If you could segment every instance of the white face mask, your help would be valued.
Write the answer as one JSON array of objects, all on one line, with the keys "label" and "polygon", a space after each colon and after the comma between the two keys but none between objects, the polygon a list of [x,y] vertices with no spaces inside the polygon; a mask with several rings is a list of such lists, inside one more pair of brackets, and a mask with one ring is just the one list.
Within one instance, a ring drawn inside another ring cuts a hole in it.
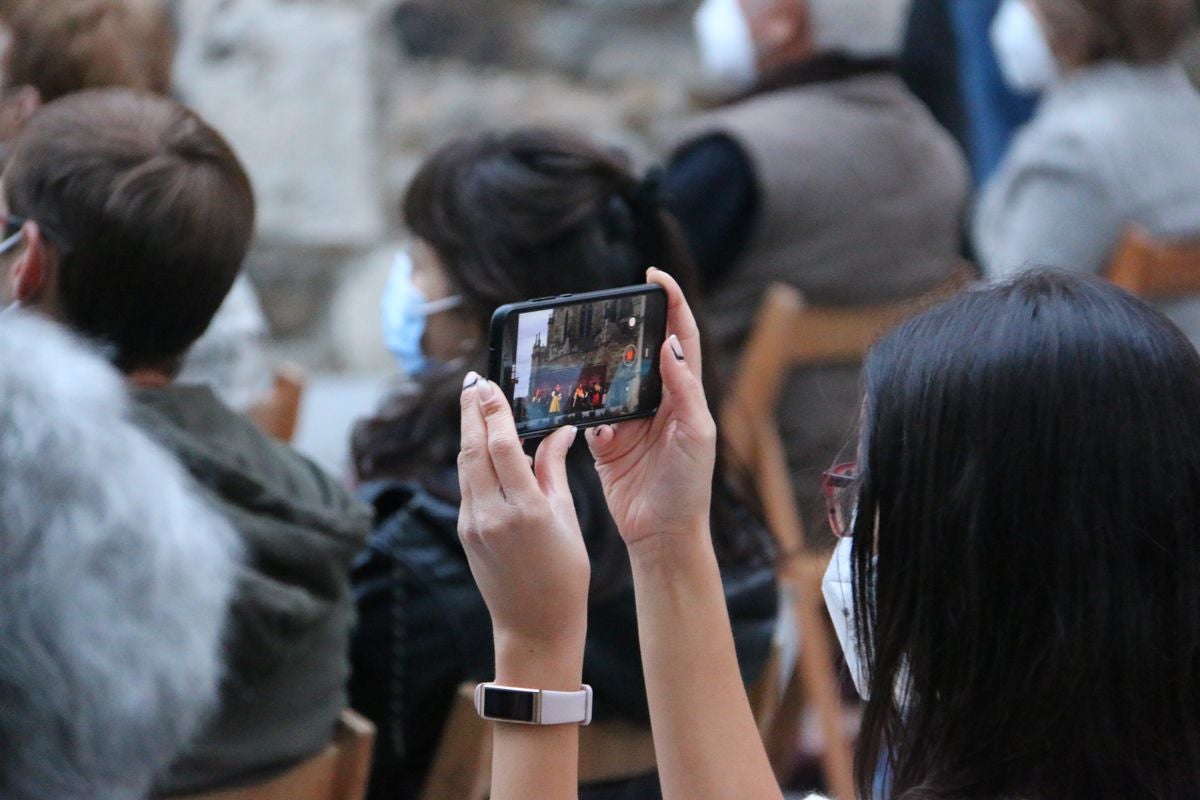
[{"label": "white face mask", "polygon": [[860,661],[857,635],[856,614],[852,578],[851,556],[853,541],[847,537],[839,540],[822,582],[822,591],[840,645],[856,689],[864,700],[868,699],[868,678],[865,667]]},{"label": "white face mask", "polygon": [[1017,92],[1032,93],[1041,91],[1057,81],[1060,75],[1059,66],[1054,56],[1042,25],[1028,4],[1030,0],[1004,0],[990,28],[990,38],[1001,70],[1007,83]]},{"label": "white face mask", "polygon": [[[864,701],[869,699],[869,678],[865,664],[861,661],[858,643],[856,617],[857,613],[852,580],[852,552],[853,540],[849,537],[840,539],[822,581],[822,592],[850,674],[856,689]],[[903,710],[906,706],[909,680],[908,666],[906,659],[900,666],[893,690],[893,697],[897,707]],[[872,557],[872,571],[876,568],[877,556]]]},{"label": "white face mask", "polygon": [[738,89],[747,89],[757,80],[757,63],[754,43],[744,11],[737,0],[705,0],[694,16],[693,23],[702,61],[706,74],[714,80]]}]

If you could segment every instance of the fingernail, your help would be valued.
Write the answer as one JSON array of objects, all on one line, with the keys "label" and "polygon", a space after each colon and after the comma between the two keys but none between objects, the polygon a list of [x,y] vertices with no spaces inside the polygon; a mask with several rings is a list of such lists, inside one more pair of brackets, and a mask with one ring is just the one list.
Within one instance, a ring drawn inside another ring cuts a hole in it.
[{"label": "fingernail", "polygon": [[649,277],[654,273],[658,271],[659,271],[657,267],[652,266],[647,269],[646,273],[647,277]]},{"label": "fingernail", "polygon": [[476,385],[477,391],[481,400],[485,402],[491,398],[493,393],[493,387],[490,381],[484,378],[480,377]]},{"label": "fingernail", "polygon": [[575,426],[568,426],[571,433],[569,439],[568,443],[568,447],[572,446],[576,439],[578,434],[578,428]]},{"label": "fingernail", "polygon": [[682,363],[685,359],[680,343],[676,335],[672,334],[668,340],[671,350],[676,360]]},{"label": "fingernail", "polygon": [[469,371],[465,376],[463,380],[463,389],[464,391],[476,385],[479,379],[478,374],[473,371]]}]

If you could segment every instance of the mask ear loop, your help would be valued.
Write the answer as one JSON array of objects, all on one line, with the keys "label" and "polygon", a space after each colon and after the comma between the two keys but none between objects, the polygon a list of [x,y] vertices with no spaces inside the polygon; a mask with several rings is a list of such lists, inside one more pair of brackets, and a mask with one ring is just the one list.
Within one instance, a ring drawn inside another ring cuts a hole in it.
[{"label": "mask ear loop", "polygon": [[15,248],[21,241],[23,237],[23,231],[18,231],[0,243],[0,255],[6,254]]},{"label": "mask ear loop", "polygon": [[441,299],[427,302],[418,309],[424,316],[428,317],[461,307],[464,303],[462,295],[452,295]]}]

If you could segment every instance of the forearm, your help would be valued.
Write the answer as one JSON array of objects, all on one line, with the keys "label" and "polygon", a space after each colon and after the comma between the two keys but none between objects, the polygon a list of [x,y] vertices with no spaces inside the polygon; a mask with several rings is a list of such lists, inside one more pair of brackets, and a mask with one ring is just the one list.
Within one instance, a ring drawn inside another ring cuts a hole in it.
[{"label": "forearm", "polygon": [[646,685],[663,795],[668,800],[675,798],[778,798],[780,793],[762,744],[741,679],[721,580],[708,532],[675,543],[659,536],[630,550]]},{"label": "forearm", "polygon": [[[507,723],[493,723],[492,800],[527,800],[531,795],[531,787],[536,787],[536,797],[551,800],[578,797],[578,748],[579,726],[575,724],[536,726]],[[496,637],[496,684],[559,691],[578,691],[581,685],[583,645],[562,647],[507,640]]]}]

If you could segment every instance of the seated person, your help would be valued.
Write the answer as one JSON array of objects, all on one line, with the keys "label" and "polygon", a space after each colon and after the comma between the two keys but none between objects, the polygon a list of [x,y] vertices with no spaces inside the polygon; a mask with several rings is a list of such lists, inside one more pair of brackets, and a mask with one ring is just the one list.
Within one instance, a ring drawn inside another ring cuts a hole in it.
[{"label": "seated person", "polygon": [[223,666],[222,644],[237,571],[238,539],[226,521],[195,496],[194,487],[176,461],[128,421],[124,385],[113,370],[54,325],[18,311],[0,318],[0,586],[0,796],[8,800],[145,800],[154,779],[199,730],[216,703]]},{"label": "seated person", "polygon": [[[960,148],[903,83],[896,71],[909,0],[705,0],[695,18],[703,64],[738,91],[729,102],[687,121],[676,137],[664,187],[700,269],[715,348],[710,354],[727,389],[768,287],[777,281],[793,286],[818,305],[859,306],[916,297],[947,280],[958,267],[969,172]],[[860,379],[858,364],[796,369],[782,388],[779,423],[810,547],[825,547],[819,475],[853,437]]]},{"label": "seated person", "polygon": [[[1052,267],[1102,273],[1108,268],[1122,238],[1133,224],[1166,239],[1200,239],[1200,95],[1173,57],[1195,27],[1193,0],[1006,0],[993,30],[1001,65],[1009,81],[1022,88],[1045,90],[1044,98],[1034,119],[1022,130],[980,200],[974,224],[974,240],[979,259],[989,275],[1002,278],[1031,267]],[[1163,310],[1196,342],[1200,341],[1200,302],[1186,301],[1162,305]]]},{"label": "seated person", "polygon": [[[176,37],[166,0],[16,0],[12,8],[0,7],[0,36],[7,44],[0,47],[0,157],[31,115],[45,103],[86,89],[123,87],[167,96],[171,90]],[[180,383],[205,383],[213,386],[222,400],[241,412],[248,410],[269,387],[269,375],[262,350],[267,331],[266,321],[251,283],[241,274],[204,335],[191,348],[178,377]]]},{"label": "seated person", "polygon": [[[470,576],[456,532],[460,499],[456,457],[460,432],[457,399],[464,368],[485,369],[490,315],[499,305],[551,294],[576,293],[642,283],[645,264],[672,264],[686,274],[688,262],[673,246],[670,221],[619,157],[574,136],[533,129],[502,135],[485,135],[452,143],[431,157],[413,180],[405,200],[405,221],[417,240],[401,257],[385,302],[385,320],[419,319],[420,325],[393,328],[387,337],[415,380],[388,401],[379,416],[358,426],[354,441],[356,472],[377,511],[377,525],[370,547],[354,568],[360,622],[354,645],[353,706],[375,720],[379,730],[371,798],[414,797],[419,792],[458,684],[491,676],[492,640],[484,601]],[[623,546],[602,497],[598,478],[582,440],[567,459],[580,522],[594,566],[587,676],[609,700],[598,718],[649,725],[642,683],[633,593]],[[757,679],[767,657],[775,625],[777,588],[764,552],[765,531],[722,473],[713,481],[715,542],[724,570],[723,596],[731,606],[744,680]],[[548,414],[564,413],[577,385],[573,382],[547,386]],[[623,797],[657,796],[656,776],[620,788]]]},{"label": "seated person", "polygon": [[164,95],[170,92],[175,40],[166,8],[160,0],[153,2],[157,12],[152,15],[150,3],[130,4],[130,0],[12,0],[0,8],[0,65],[3,78],[0,95],[0,141],[8,146],[32,114],[44,104],[85,89],[121,87]]},{"label": "seated person", "polygon": [[[828,474],[831,526],[841,538],[822,587],[855,684],[866,700],[856,759],[857,796],[876,797],[876,769],[883,766],[893,798],[1110,798],[1124,800],[1186,800],[1200,796],[1199,660],[1200,467],[1200,356],[1176,327],[1147,305],[1097,278],[1034,272],[1007,284],[960,295],[903,324],[874,347],[868,358],[859,463],[837,467]],[[651,273],[670,295],[669,338],[663,348],[664,401],[656,418],[590,429],[587,436],[611,511],[630,554],[654,735],[664,798],[780,798],[740,681],[706,515],[717,432],[703,395],[699,333],[678,285],[662,273]],[[562,722],[584,716],[589,560],[574,516],[564,460],[575,431],[562,428],[542,443],[531,471],[518,441],[511,412],[495,385],[471,373],[461,394],[463,503],[459,528],[470,566],[490,609],[495,637],[496,683],[509,687],[577,693],[558,705]],[[578,726],[495,723],[492,800],[574,798],[578,758]],[[606,700],[597,690],[590,710],[598,714]]]},{"label": "seated person", "polygon": [[137,425],[178,457],[200,486],[202,497],[233,524],[248,555],[234,603],[231,642],[220,711],[155,788],[161,794],[196,792],[256,781],[286,768],[324,748],[345,705],[348,641],[353,608],[347,572],[367,533],[370,515],[343,487],[286,446],[267,439],[250,422],[227,408],[205,387],[176,385],[171,380],[190,346],[207,327],[239,272],[253,230],[254,202],[250,183],[229,145],[198,116],[173,101],[123,90],[97,90],[73,94],[45,106],[29,121],[14,146],[3,175],[3,212],[15,246],[0,259],[10,297],[66,326],[99,345],[135,389],[132,413]]}]

